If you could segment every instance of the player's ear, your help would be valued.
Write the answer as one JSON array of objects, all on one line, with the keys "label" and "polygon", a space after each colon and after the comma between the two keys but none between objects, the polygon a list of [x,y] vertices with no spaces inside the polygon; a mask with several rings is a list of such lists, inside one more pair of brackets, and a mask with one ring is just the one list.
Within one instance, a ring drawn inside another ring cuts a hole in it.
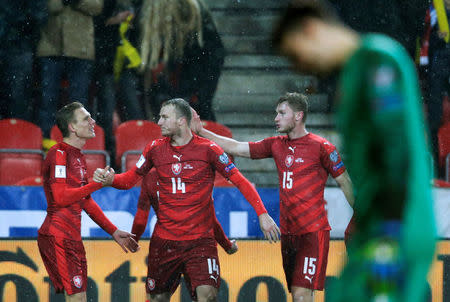
[{"label": "player's ear", "polygon": [[302,111],[298,111],[300,112],[295,112],[295,120],[297,121],[301,121],[303,120],[304,112]]},{"label": "player's ear", "polygon": [[69,122],[68,124],[68,128],[69,132],[75,133],[76,131],[75,127],[73,126],[73,122]]}]

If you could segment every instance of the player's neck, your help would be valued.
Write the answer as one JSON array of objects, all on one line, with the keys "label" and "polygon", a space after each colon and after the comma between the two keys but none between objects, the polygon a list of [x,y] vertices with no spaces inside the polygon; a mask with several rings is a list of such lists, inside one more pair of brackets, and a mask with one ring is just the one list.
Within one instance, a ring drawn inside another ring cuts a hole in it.
[{"label": "player's neck", "polygon": [[306,129],[304,125],[298,125],[294,128],[288,133],[287,134],[290,140],[296,139],[302,137],[308,134],[309,133]]},{"label": "player's neck", "polygon": [[64,141],[65,143],[81,150],[84,146],[86,142],[86,139],[77,137],[78,136],[72,137],[74,136],[70,136],[63,139],[63,143]]},{"label": "player's neck", "polygon": [[176,134],[171,137],[171,145],[174,146],[183,146],[189,143],[191,140],[193,136],[191,130],[188,128],[184,128],[182,129],[181,129],[179,134]]}]

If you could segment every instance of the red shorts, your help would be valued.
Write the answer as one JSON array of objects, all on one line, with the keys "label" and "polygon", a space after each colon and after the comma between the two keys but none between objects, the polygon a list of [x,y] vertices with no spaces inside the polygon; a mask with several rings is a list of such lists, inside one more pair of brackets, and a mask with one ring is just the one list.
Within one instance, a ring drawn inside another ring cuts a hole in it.
[{"label": "red shorts", "polygon": [[183,274],[186,282],[187,287],[190,292],[192,299],[196,301],[196,288],[201,285],[209,285],[218,289],[220,286],[220,268],[215,239],[211,238],[201,238],[194,240],[178,241],[168,240],[153,236],[150,242],[147,280],[146,281],[146,292],[152,294],[159,294],[169,292],[173,294],[179,285],[181,274]]},{"label": "red shorts", "polygon": [[87,265],[84,247],[81,241],[77,241],[45,235],[38,234],[37,242],[42,259],[48,273],[49,277],[52,282],[56,292],[61,294],[64,290],[68,295],[72,295],[78,293],[87,291]]},{"label": "red shorts", "polygon": [[299,235],[281,235],[281,243],[283,266],[289,291],[291,291],[292,286],[307,288],[314,290],[323,290],[326,273],[329,245],[330,231],[318,231]]}]

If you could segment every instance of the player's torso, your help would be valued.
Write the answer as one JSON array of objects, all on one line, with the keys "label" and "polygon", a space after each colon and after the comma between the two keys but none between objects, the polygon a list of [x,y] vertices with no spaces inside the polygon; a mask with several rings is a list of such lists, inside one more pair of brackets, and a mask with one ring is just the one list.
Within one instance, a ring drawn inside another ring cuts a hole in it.
[{"label": "player's torso", "polygon": [[[178,236],[185,236],[186,240],[198,238],[201,233],[210,233],[212,204],[212,192],[215,172],[212,166],[208,160],[208,148],[201,144],[190,143],[186,146],[179,148],[174,147],[167,143],[156,147],[151,153],[151,159],[155,168],[158,182],[159,205],[158,214],[159,236],[168,239],[172,239],[176,240]],[[166,233],[161,236],[161,232]]]},{"label": "player's torso", "polygon": [[[310,138],[311,135],[300,139],[290,140],[286,138],[278,140],[272,145],[272,152],[277,168],[279,178],[280,198],[281,227],[283,233],[300,233],[305,232],[310,229],[304,222],[311,218],[324,215],[325,214],[323,194],[328,173],[321,161],[321,142]],[[328,222],[321,222],[325,228],[328,227]]]},{"label": "player's torso", "polygon": [[54,182],[59,182],[64,183],[69,187],[73,188],[80,187],[88,183],[87,169],[84,157],[78,149],[68,147],[65,145],[61,145],[56,148],[54,156],[48,156],[44,164],[43,174],[44,182],[44,189],[47,199],[48,206],[47,211],[48,215],[44,224],[48,224],[46,227],[46,233],[57,236],[77,239],[80,235],[81,214],[82,208],[82,201],[74,203],[66,207],[57,207],[54,200],[50,185]]},{"label": "player's torso", "polygon": [[320,147],[320,143],[310,139],[298,140],[293,140],[283,139],[274,143],[272,147],[272,152],[278,171],[280,187],[280,191],[285,195],[290,195],[304,192],[310,188],[312,184],[321,184],[326,182],[328,173],[322,164],[320,156],[321,152]]}]

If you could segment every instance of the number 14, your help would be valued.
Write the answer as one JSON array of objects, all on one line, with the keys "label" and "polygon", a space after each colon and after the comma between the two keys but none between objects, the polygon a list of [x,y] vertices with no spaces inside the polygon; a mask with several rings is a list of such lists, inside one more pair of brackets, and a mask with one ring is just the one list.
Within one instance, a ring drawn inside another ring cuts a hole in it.
[{"label": "number 14", "polygon": [[185,193],[185,183],[180,180],[182,179],[178,177],[178,178],[173,177],[171,178],[172,182],[172,193],[175,194],[178,192],[176,191],[181,191],[181,193]]}]

